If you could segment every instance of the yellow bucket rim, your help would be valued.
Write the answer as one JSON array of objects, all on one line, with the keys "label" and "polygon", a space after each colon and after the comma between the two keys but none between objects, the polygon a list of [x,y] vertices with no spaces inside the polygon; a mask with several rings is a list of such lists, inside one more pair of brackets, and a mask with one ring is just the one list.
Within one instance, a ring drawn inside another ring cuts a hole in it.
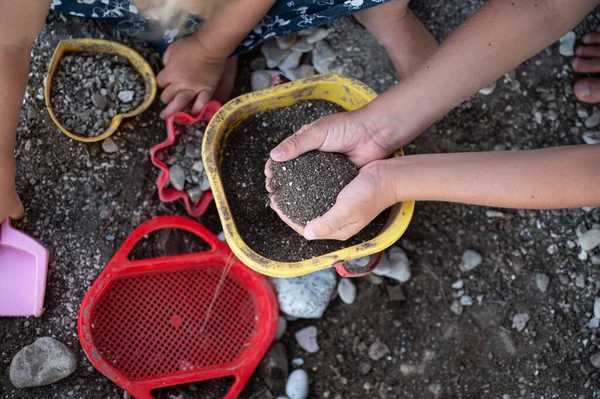
[{"label": "yellow bucket rim", "polygon": [[[53,54],[46,77],[45,82],[44,94],[46,107],[51,118],[62,133],[75,140],[80,142],[89,143],[101,141],[111,136],[119,127],[123,119],[139,115],[147,109],[153,102],[157,92],[157,85],[155,75],[152,69],[148,63],[139,53],[127,46],[115,42],[99,39],[92,39],[85,38],[81,39],[76,39],[60,41]],[[113,117],[109,126],[102,134],[92,137],[86,137],[77,135],[67,129],[60,123],[53,110],[51,100],[51,94],[52,82],[55,74],[62,59],[66,53],[114,53],[126,57],[143,79],[145,88],[145,94],[143,102],[136,108],[128,113],[118,114]]]}]

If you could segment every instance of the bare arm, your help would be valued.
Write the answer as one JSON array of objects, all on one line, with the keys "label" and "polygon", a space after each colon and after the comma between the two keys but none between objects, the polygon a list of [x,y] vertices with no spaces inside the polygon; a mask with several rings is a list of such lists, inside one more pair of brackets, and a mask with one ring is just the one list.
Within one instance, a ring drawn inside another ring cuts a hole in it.
[{"label": "bare arm", "polygon": [[456,202],[496,207],[537,209],[570,208],[589,206],[600,206],[600,145],[581,145],[575,146],[525,151],[417,155],[382,161],[382,180],[392,182],[394,195],[397,200],[431,200]]},{"label": "bare arm", "polygon": [[9,216],[18,217],[22,209],[14,188],[15,169],[14,150],[15,136],[23,97],[27,83],[31,48],[34,41],[44,23],[50,4],[50,0],[35,0],[25,5],[20,2],[11,0],[0,0],[0,172],[0,222]]},{"label": "bare arm", "polygon": [[407,143],[450,110],[476,92],[554,42],[580,22],[599,2],[595,0],[490,0],[471,17],[418,68],[405,80],[363,109],[363,118],[374,120],[375,127],[379,124],[376,119],[387,120],[392,117],[392,128],[381,129],[378,140],[384,146],[393,150]]}]

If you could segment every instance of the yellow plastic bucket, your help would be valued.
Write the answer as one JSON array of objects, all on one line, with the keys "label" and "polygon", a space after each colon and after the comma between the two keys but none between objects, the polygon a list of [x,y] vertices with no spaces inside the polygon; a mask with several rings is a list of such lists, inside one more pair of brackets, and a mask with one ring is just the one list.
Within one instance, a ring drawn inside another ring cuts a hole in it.
[{"label": "yellow plastic bucket", "polygon": [[[239,233],[224,191],[220,167],[224,150],[229,134],[233,131],[246,119],[256,114],[283,107],[287,107],[304,100],[324,100],[332,102],[349,111],[358,109],[372,101],[376,96],[375,92],[360,81],[339,75],[318,75],[241,96],[230,101],[217,112],[209,124],[204,137],[202,154],[205,167],[223,227],[227,242],[236,256],[251,269],[268,276],[286,278],[299,276],[331,267],[340,262],[345,262],[380,252],[395,243],[408,228],[414,209],[414,201],[407,201],[392,207],[388,221],[380,233],[372,240],[304,261],[292,262],[281,262],[269,259],[255,252],[244,242]],[[403,155],[400,150],[396,156]]]},{"label": "yellow plastic bucket", "polygon": [[[56,48],[50,63],[48,73],[46,77],[44,94],[46,106],[51,118],[57,126],[64,134],[73,139],[78,141],[87,143],[101,141],[112,135],[117,129],[124,118],[136,116],[146,110],[152,103],[156,95],[157,89],[157,85],[154,73],[151,67],[141,55],[132,49],[124,45],[109,41],[97,39],[75,39],[61,41]],[[118,114],[113,117],[110,124],[103,134],[93,137],[85,137],[77,135],[71,132],[62,125],[57,118],[53,110],[51,102],[51,92],[52,82],[61,60],[66,53],[78,53],[76,52],[99,53],[111,53],[118,54],[127,58],[131,64],[143,78],[145,86],[145,94],[143,102],[135,109],[130,112],[123,114]]]}]

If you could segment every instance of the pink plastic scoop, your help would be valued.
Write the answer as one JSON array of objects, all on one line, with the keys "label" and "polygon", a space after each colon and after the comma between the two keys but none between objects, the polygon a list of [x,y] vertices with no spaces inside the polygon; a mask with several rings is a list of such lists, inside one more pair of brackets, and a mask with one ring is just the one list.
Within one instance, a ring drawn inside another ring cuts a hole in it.
[{"label": "pink plastic scoop", "polygon": [[38,317],[42,315],[47,274],[49,253],[47,249],[29,236],[13,228],[8,218],[1,224],[0,231],[0,316],[34,316]]}]

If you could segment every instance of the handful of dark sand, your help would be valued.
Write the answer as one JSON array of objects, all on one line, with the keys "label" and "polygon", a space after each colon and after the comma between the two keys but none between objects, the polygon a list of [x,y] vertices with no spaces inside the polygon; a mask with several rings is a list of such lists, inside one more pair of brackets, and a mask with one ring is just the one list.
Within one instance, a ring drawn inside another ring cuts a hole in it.
[{"label": "handful of dark sand", "polygon": [[273,177],[270,184],[273,191],[272,195],[279,209],[295,223],[305,227],[312,220],[323,215],[333,207],[340,192],[347,185],[358,175],[358,169],[347,156],[337,153],[314,151],[310,151],[293,160],[284,162],[273,162],[271,166]]}]

